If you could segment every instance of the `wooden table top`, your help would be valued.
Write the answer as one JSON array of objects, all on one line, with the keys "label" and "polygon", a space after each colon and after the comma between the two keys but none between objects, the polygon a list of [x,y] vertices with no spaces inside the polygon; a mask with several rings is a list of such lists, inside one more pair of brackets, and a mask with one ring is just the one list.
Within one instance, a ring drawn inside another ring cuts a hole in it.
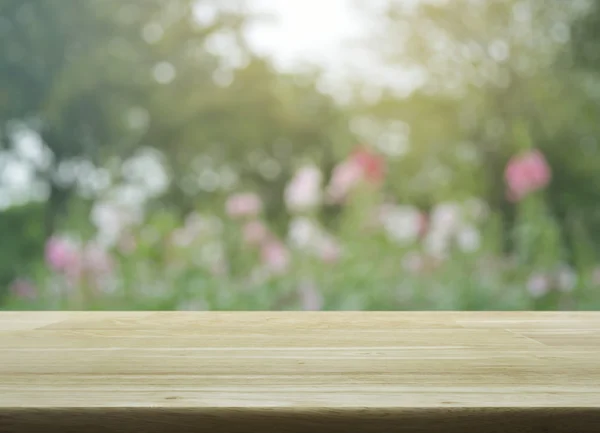
[{"label": "wooden table top", "polygon": [[600,432],[600,313],[310,313],[80,312],[0,312],[0,432],[47,431],[50,424],[60,431],[217,432],[295,431],[510,432]]}]

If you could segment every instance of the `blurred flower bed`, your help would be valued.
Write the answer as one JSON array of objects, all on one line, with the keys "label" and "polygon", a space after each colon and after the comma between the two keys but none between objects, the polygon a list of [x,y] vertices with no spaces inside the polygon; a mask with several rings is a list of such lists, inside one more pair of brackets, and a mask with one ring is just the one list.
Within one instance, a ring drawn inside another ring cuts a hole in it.
[{"label": "blurred flower bed", "polygon": [[504,180],[507,198],[513,202],[517,219],[510,229],[510,247],[507,243],[501,216],[495,214],[484,200],[474,197],[458,202],[441,202],[427,210],[391,200],[383,188],[387,173],[386,160],[368,147],[359,147],[326,176],[314,163],[300,165],[283,192],[286,212],[283,222],[269,223],[264,211],[265,200],[253,191],[237,190],[217,210],[200,207],[182,221],[166,211],[149,213],[147,217],[135,216],[108,204],[100,209],[110,223],[87,237],[75,231],[56,233],[45,245],[45,263],[32,275],[24,275],[10,286],[9,309],[246,310],[441,310],[592,309],[600,307],[600,269],[586,259],[566,261],[559,228],[544,204],[544,191],[551,181],[552,172],[541,151],[529,150],[514,156],[507,165]]}]

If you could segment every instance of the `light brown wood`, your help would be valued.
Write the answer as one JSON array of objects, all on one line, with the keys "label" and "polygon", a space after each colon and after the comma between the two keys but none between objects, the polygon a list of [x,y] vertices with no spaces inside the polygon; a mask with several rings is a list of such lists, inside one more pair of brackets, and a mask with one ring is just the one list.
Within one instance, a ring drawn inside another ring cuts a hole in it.
[{"label": "light brown wood", "polygon": [[600,313],[196,313],[188,312],[134,313],[0,312],[0,432],[284,432],[545,432],[600,432]]}]

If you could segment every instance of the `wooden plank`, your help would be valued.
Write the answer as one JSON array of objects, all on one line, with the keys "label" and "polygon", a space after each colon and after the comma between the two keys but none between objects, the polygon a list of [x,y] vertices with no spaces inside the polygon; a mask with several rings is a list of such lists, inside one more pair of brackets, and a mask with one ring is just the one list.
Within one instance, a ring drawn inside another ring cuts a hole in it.
[{"label": "wooden plank", "polygon": [[110,312],[92,313],[0,313],[0,432],[8,432],[261,432],[481,432],[600,432],[600,313],[278,313]]}]

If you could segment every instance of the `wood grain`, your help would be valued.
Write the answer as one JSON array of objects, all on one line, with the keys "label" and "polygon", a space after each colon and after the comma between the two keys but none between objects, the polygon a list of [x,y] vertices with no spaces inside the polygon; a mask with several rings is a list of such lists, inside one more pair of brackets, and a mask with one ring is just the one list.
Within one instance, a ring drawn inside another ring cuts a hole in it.
[{"label": "wood grain", "polygon": [[600,313],[227,313],[21,312],[0,314],[0,432],[280,432],[470,432],[577,433],[600,432]]}]

